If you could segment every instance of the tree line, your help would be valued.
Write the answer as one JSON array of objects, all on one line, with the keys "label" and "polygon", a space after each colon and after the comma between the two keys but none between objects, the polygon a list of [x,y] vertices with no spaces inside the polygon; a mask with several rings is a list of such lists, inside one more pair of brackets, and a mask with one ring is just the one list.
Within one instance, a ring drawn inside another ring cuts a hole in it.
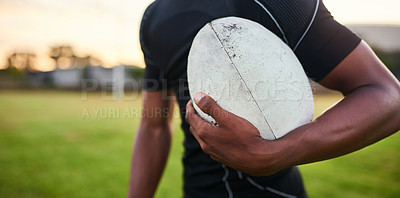
[{"label": "tree line", "polygon": [[[50,59],[54,60],[55,66],[58,69],[67,69],[76,67],[79,68],[84,68],[88,66],[97,66],[102,65],[102,61],[99,59],[91,55],[83,56],[78,56],[74,51],[72,46],[68,45],[58,45],[54,46],[51,46],[48,54]],[[35,66],[37,57],[35,53],[21,51],[17,51],[7,56],[7,64],[5,68],[4,72],[14,74],[22,74],[28,72],[36,72]],[[385,51],[380,49],[376,47],[373,47],[375,52],[392,72],[399,78],[400,76],[400,50],[394,51]]]},{"label": "tree line", "polygon": [[[88,66],[97,66],[102,65],[102,61],[99,59],[91,55],[83,56],[78,56],[74,51],[72,46],[68,45],[57,45],[55,46],[51,46],[49,51],[48,56],[54,61],[56,69],[67,69],[76,67],[80,68],[84,68]],[[37,71],[36,67],[37,61],[36,63],[37,56],[35,53],[23,51],[16,51],[7,56],[6,66],[4,70],[12,73],[20,72],[33,72]]]}]

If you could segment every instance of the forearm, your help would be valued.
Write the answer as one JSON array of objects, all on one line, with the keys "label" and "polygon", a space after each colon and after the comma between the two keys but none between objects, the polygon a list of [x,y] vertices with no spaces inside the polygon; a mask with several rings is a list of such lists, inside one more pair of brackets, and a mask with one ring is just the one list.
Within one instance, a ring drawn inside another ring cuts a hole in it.
[{"label": "forearm", "polygon": [[145,124],[141,124],[136,137],[132,160],[129,191],[128,198],[149,198],[153,196],[158,184],[165,166],[169,154],[172,134],[169,126],[165,127],[152,127]]},{"label": "forearm", "polygon": [[314,121],[295,130],[276,142],[277,147],[276,151],[279,157],[278,165],[282,167],[308,163],[337,157],[357,150],[380,140],[399,130],[400,126],[400,100],[398,91],[398,87],[387,89],[371,86],[365,86],[355,90],[334,106],[325,112]]},{"label": "forearm", "polygon": [[272,141],[262,139],[257,128],[248,121],[229,112],[220,107],[211,97],[203,93],[197,93],[194,97],[194,101],[201,110],[214,118],[217,122],[218,126],[213,125],[200,118],[192,106],[191,101],[187,103],[186,119],[191,126],[190,130],[199,143],[204,152],[208,154],[215,160],[242,172],[255,176],[262,176],[269,175],[290,166],[308,163],[337,157],[357,150],[380,140],[399,130],[400,126],[400,84],[364,41],[362,42],[327,75],[319,83],[324,86],[339,91],[345,95],[344,99],[325,112],[314,121],[295,129],[280,139]]}]

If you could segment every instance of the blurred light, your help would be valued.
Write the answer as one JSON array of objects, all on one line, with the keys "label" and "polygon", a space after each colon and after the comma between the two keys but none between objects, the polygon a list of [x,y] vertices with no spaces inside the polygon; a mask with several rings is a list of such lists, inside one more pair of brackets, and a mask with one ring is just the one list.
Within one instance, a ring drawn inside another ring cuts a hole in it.
[{"label": "blurred light", "polygon": [[[87,0],[83,1],[77,0],[21,0],[17,1],[7,0],[0,0],[0,68],[7,64],[6,57],[15,51],[20,49],[33,52],[37,55],[35,67],[40,70],[52,70],[55,64],[48,56],[50,46],[64,44],[72,45],[77,55],[82,56],[92,55],[101,59],[105,67],[109,67],[121,64],[134,65],[145,67],[139,43],[139,26],[143,12],[152,0],[133,1],[129,0]],[[400,25],[400,15],[397,10],[400,6],[400,2],[396,0],[323,0],[338,21],[347,24],[395,24]]]}]

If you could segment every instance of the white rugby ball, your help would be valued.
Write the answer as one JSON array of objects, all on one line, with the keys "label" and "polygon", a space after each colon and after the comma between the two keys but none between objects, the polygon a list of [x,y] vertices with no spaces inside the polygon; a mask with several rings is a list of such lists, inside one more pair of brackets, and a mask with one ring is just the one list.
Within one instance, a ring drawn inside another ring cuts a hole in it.
[{"label": "white rugby ball", "polygon": [[[223,108],[249,121],[259,130],[261,137],[270,140],[278,139],[294,129],[313,120],[314,110],[313,97],[308,79],[300,63],[291,49],[279,38],[273,33],[258,23],[246,19],[235,17],[225,17],[213,21],[205,25],[197,34],[192,44],[188,58],[187,74],[191,99],[198,92],[204,92],[213,98]],[[215,123],[214,119],[203,112],[193,103],[198,114],[208,122]]]}]

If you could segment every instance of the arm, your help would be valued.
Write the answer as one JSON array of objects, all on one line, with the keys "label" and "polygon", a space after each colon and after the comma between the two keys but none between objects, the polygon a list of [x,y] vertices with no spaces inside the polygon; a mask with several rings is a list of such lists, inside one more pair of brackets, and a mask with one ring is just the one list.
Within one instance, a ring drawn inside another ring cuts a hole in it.
[{"label": "arm", "polygon": [[171,131],[171,123],[174,103],[173,102],[172,91],[168,91],[168,97],[161,91],[155,91],[151,92],[147,91],[143,91],[143,109],[141,122],[136,136],[132,159],[130,181],[128,197],[131,198],[149,198],[153,196],[162,174],[169,154],[172,134]]},{"label": "arm", "polygon": [[256,128],[245,120],[223,110],[208,96],[197,94],[195,98],[196,104],[206,112],[215,113],[217,121],[221,126],[216,127],[201,120],[195,113],[192,107],[188,104],[187,120],[191,125],[191,130],[201,145],[204,151],[218,161],[234,168],[255,176],[269,175],[286,167],[328,159],[340,156],[357,150],[380,140],[386,137],[400,129],[400,84],[376,56],[366,43],[363,42],[320,82],[324,86],[342,92],[345,97],[338,103],[326,111],[314,121],[294,130],[279,140],[271,141],[261,139]]}]

